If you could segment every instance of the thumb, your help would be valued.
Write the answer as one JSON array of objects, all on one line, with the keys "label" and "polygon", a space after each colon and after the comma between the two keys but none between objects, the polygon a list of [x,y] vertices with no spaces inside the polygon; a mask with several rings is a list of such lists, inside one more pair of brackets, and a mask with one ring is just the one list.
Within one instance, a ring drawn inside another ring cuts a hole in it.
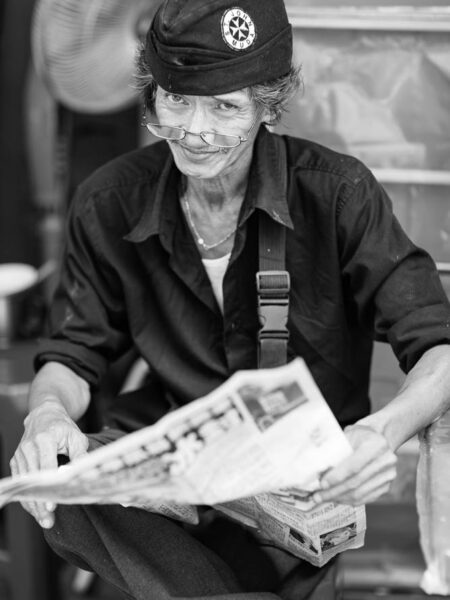
[{"label": "thumb", "polygon": [[84,455],[87,454],[89,443],[87,436],[78,431],[71,433],[68,440],[68,454],[71,461]]}]

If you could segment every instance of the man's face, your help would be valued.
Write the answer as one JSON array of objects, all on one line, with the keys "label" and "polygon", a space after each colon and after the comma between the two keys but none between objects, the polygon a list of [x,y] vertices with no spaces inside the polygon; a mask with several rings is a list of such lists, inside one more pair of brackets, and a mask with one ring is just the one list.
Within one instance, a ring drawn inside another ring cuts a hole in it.
[{"label": "man's face", "polygon": [[[258,113],[246,90],[241,90],[231,93],[214,96],[197,96],[173,94],[158,87],[155,103],[155,110],[157,122],[162,125],[169,125],[184,128],[187,133],[182,140],[168,141],[176,164],[180,171],[187,176],[203,179],[212,178],[230,173],[239,165],[250,162],[254,141],[263,115]],[[210,132],[247,138],[247,140],[232,148],[222,148],[209,144],[200,137],[200,132]]]}]

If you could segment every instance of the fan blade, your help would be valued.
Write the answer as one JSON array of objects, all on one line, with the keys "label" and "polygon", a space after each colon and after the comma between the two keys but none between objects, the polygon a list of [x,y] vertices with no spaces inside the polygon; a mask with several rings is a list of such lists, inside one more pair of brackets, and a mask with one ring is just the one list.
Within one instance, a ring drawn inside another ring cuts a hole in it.
[{"label": "fan blade", "polygon": [[148,24],[161,0],[37,0],[33,16],[31,39],[33,59],[37,73],[47,84],[53,96],[67,107],[80,112],[112,112],[126,107],[137,101],[138,95],[133,85],[134,62],[144,23]]}]

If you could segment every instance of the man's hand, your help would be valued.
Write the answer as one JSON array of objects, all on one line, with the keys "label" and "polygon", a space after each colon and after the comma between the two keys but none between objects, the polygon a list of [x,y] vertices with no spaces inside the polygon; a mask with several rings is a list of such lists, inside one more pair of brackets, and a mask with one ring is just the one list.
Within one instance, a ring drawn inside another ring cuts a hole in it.
[{"label": "man's hand", "polygon": [[372,502],[388,491],[392,482],[396,476],[396,467],[397,457],[390,448],[385,437],[380,433],[368,426],[355,424],[346,428],[345,433],[355,452],[334,468],[329,470],[321,479],[321,490],[315,493],[313,497],[317,504],[329,501],[356,506]]},{"label": "man's hand", "polygon": [[[88,440],[68,414],[63,406],[56,401],[50,400],[42,404],[30,412],[24,422],[25,431],[18,447],[10,463],[11,471],[14,476],[44,469],[54,468],[58,466],[57,458],[58,454],[66,455],[72,460],[86,453],[88,446]],[[55,505],[32,502],[21,504],[38,522],[43,528],[51,528],[54,523],[54,513]]]}]

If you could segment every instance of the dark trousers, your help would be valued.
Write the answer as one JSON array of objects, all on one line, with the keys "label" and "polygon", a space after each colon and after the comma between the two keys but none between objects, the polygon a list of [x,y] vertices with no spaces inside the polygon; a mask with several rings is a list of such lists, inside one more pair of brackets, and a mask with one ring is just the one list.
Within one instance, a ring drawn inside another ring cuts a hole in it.
[{"label": "dark trousers", "polygon": [[53,528],[45,532],[47,540],[56,553],[70,563],[95,573],[130,597],[136,600],[202,599],[229,600],[301,600],[308,598],[322,600],[333,600],[335,563],[319,569],[275,547],[263,545],[247,529],[211,509],[203,512],[199,526],[188,526],[159,515],[135,508],[110,505],[61,506],[56,509],[56,521]]}]

